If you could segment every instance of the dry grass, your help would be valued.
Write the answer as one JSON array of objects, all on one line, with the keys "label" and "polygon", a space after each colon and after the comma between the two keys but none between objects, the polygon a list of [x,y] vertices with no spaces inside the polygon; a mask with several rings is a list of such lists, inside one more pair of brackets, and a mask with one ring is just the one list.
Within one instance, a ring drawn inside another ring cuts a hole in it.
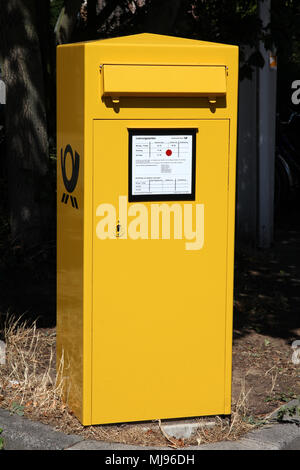
[{"label": "dry grass", "polygon": [[55,333],[47,334],[37,330],[35,322],[31,325],[24,321],[10,317],[5,323],[3,332],[6,345],[6,360],[5,365],[0,366],[0,403],[2,407],[4,406],[17,411],[21,414],[27,409],[38,409],[39,412],[46,413],[54,409],[61,402],[62,387],[62,383],[57,381],[55,375]]},{"label": "dry grass", "polygon": [[245,378],[241,382],[241,388],[239,396],[236,403],[233,406],[231,417],[231,419],[222,419],[219,417],[215,417],[215,426],[207,428],[202,426],[197,433],[197,441],[198,445],[203,444],[216,442],[224,440],[236,440],[240,438],[257,425],[248,421],[248,399],[252,389],[246,391],[245,382]]},{"label": "dry grass", "polygon": [[[9,409],[15,413],[50,424],[63,432],[81,434],[84,438],[140,445],[168,446],[174,448],[219,441],[237,439],[254,427],[245,420],[247,416],[247,402],[251,390],[245,391],[245,379],[241,383],[241,390],[238,400],[233,406],[231,420],[227,419],[215,418],[215,425],[211,427],[201,426],[190,440],[176,439],[167,435],[163,429],[160,421],[126,424],[83,427],[63,403],[62,398],[63,383],[56,378],[62,376],[63,363],[56,376],[55,363],[55,350],[56,338],[55,329],[49,330],[37,329],[35,323],[31,324],[10,317],[4,327],[4,337],[6,345],[6,364],[0,367],[0,407]],[[205,418],[198,420],[204,424]]]}]

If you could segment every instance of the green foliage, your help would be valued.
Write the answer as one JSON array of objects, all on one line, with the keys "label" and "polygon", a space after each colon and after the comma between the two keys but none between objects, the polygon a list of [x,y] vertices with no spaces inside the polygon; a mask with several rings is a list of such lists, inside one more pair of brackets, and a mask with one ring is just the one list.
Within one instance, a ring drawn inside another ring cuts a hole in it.
[{"label": "green foliage", "polygon": [[282,422],[285,417],[287,416],[291,418],[300,416],[300,406],[294,405],[290,405],[292,406],[283,406],[278,410],[277,415],[277,420],[280,422]]},{"label": "green foliage", "polygon": [[288,402],[291,400],[296,398],[295,394],[291,391],[287,392],[282,392],[271,396],[267,396],[264,400],[266,402],[277,402],[279,401],[284,402]]},{"label": "green foliage", "polygon": [[255,426],[261,426],[267,423],[268,422],[264,419],[256,418],[251,415],[245,418],[242,420],[248,424]]},{"label": "green foliage", "polygon": [[50,3],[50,26],[52,31],[53,31],[59,15],[61,10],[62,9],[64,4],[64,0],[52,0]]},{"label": "green foliage", "polygon": [[24,406],[16,402],[13,402],[11,406],[11,412],[18,415],[19,416],[23,416],[24,414]]}]

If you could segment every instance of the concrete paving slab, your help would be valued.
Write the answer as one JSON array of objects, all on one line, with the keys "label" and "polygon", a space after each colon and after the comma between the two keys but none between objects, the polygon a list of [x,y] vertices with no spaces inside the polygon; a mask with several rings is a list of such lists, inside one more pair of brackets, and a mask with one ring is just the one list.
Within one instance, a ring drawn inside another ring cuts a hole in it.
[{"label": "concrete paving slab", "polygon": [[[246,437],[248,441],[252,441],[254,446],[254,443],[260,443],[264,449],[264,447],[272,446],[276,446],[280,449],[285,449],[288,444],[300,436],[300,428],[298,424],[293,423],[275,424],[271,426],[264,427],[261,429],[248,433]],[[244,439],[240,440],[244,442]]]},{"label": "concrete paving slab", "polygon": [[73,445],[65,449],[66,450],[121,450],[119,451],[126,450],[130,450],[134,451],[139,450],[144,450],[148,451],[153,450],[170,450],[170,448],[164,447],[146,447],[133,445],[129,445],[117,443],[112,443],[100,441],[92,440],[84,440]]},{"label": "concrete paving slab", "polygon": [[5,450],[62,450],[83,439],[79,436],[75,435],[67,435],[55,430],[49,426],[39,422],[35,422],[4,410],[0,410],[0,427],[3,431],[1,436],[4,440],[4,444]]},{"label": "concrete paving slab", "polygon": [[190,419],[192,420],[183,420],[170,422],[161,422],[161,427],[166,434],[171,437],[174,437],[178,439],[188,439],[199,429],[205,427],[212,427],[217,424],[213,421],[206,421],[206,422],[198,420]]},{"label": "concrete paving slab", "polygon": [[232,450],[237,451],[242,450],[240,451],[247,450],[261,450],[261,446],[254,442],[251,443],[239,441],[221,441],[223,442],[219,442],[211,444],[205,444],[198,446],[200,447],[195,446],[191,446],[187,449],[192,450],[214,451],[223,450]]},{"label": "concrete paving slab", "polygon": [[300,450],[300,437],[298,437],[287,443],[284,449],[285,450]]}]

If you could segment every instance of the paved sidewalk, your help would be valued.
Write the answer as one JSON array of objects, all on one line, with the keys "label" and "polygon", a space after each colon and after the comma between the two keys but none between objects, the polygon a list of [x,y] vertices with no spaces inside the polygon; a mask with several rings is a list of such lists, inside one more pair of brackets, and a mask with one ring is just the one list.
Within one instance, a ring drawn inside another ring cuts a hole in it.
[{"label": "paved sidewalk", "polygon": [[[9,411],[0,409],[0,427],[3,431],[1,436],[4,440],[4,446],[5,450],[104,450],[108,451],[119,450],[134,451],[141,450],[154,451],[152,450],[161,451],[170,450],[176,453],[176,450],[166,447],[145,447],[90,440],[86,440],[78,435],[67,435],[56,430],[49,426],[39,422],[35,422],[23,417],[10,413]],[[243,438],[237,441],[224,441],[212,444],[207,444],[199,446],[189,446],[178,449],[181,453],[186,451],[215,450],[300,450],[300,415],[289,417],[287,412],[280,423],[273,418],[273,423],[269,425],[265,425],[261,428],[250,432]],[[286,409],[291,409],[291,407],[300,405],[299,400],[294,400],[286,405]]]}]

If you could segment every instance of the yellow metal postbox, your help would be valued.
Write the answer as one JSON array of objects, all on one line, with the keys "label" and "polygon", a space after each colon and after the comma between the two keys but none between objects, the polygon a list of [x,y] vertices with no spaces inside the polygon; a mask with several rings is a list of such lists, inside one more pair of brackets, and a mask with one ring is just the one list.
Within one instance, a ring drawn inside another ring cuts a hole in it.
[{"label": "yellow metal postbox", "polygon": [[84,425],[224,414],[231,414],[231,373],[236,146],[238,69],[238,48],[234,46],[149,34],[138,35],[59,46],[57,52],[58,119],[57,152],[57,364],[65,383],[65,393],[70,407]]}]

